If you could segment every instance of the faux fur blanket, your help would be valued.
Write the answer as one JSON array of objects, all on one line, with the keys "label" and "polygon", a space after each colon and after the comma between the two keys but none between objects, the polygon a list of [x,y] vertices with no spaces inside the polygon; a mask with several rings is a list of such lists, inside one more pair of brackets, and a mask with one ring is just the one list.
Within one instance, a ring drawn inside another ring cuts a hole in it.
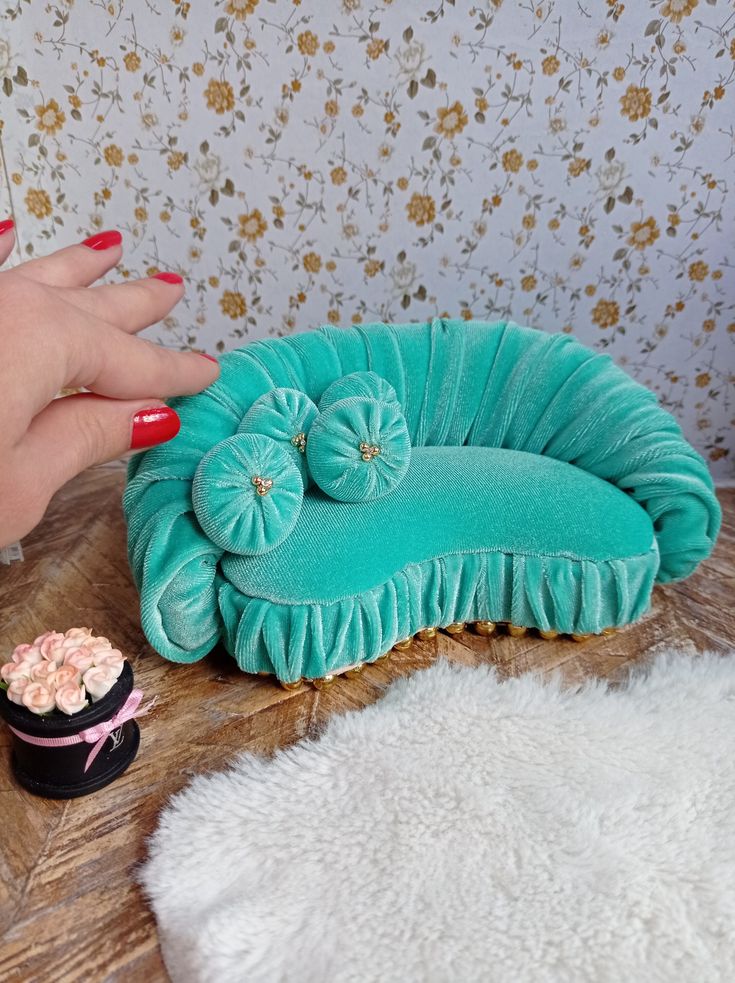
[{"label": "faux fur blanket", "polygon": [[197,777],[162,813],[142,879],[158,920],[165,961],[175,983],[363,983],[572,981],[724,983],[735,978],[735,656],[664,654],[619,689],[595,680],[573,689],[532,675],[502,681],[489,669],[456,668],[444,663],[394,684],[379,703],[332,720],[319,740],[302,742],[267,761],[244,755],[225,773]]}]

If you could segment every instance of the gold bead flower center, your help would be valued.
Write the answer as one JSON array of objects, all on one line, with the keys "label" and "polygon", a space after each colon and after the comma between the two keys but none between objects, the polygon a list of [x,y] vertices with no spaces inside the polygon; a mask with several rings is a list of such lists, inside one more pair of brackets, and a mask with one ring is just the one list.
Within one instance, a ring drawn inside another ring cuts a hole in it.
[{"label": "gold bead flower center", "polygon": [[257,494],[261,497],[267,495],[273,486],[273,482],[272,479],[266,478],[259,476],[253,476],[251,480],[256,489]]},{"label": "gold bead flower center", "polygon": [[359,445],[359,449],[363,461],[369,462],[381,453],[381,448],[376,445],[372,445],[367,442],[361,442]]},{"label": "gold bead flower center", "polygon": [[298,449],[299,452],[303,454],[305,453],[306,445],[306,434],[303,432],[297,432],[291,439],[291,444]]}]

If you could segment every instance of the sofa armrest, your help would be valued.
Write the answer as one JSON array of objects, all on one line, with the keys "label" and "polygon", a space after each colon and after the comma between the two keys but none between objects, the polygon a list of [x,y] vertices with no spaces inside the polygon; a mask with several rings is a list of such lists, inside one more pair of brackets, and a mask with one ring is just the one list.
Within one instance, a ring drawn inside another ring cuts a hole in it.
[{"label": "sofa armrest", "polygon": [[[721,522],[721,511],[706,462],[686,441],[675,418],[659,405],[655,394],[629,377],[608,355],[597,354],[566,335],[546,335],[508,323],[500,348],[513,355],[511,366],[500,386],[495,382],[492,418],[503,421],[483,428],[494,444],[549,456],[565,461],[618,486],[640,503],[652,519],[661,559],[657,580],[664,583],[686,577],[712,550]],[[492,374],[503,368],[497,358]]]}]

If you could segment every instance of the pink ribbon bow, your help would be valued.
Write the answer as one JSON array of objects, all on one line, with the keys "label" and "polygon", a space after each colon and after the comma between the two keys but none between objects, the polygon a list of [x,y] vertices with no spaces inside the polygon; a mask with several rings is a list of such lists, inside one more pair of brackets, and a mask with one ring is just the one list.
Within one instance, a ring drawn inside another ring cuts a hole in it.
[{"label": "pink ribbon bow", "polygon": [[112,718],[85,729],[76,734],[65,737],[51,738],[38,737],[21,732],[12,727],[9,728],[15,735],[26,742],[35,746],[50,747],[65,747],[85,743],[93,745],[87,758],[84,770],[85,774],[93,763],[111,733],[130,720],[147,714],[155,702],[155,698],[139,710],[140,703],[143,696],[142,689],[133,689],[122,707]]}]

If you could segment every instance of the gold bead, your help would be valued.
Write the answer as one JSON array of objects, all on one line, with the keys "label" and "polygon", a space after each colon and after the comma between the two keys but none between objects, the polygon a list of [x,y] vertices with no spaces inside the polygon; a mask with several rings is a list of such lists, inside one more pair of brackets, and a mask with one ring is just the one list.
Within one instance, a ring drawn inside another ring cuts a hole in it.
[{"label": "gold bead", "polygon": [[539,629],[538,634],[542,639],[549,640],[557,638],[559,634],[559,632],[555,630],[543,630]]},{"label": "gold bead", "polygon": [[359,664],[345,671],[345,676],[348,678],[354,678],[360,675],[364,668],[364,664]]},{"label": "gold bead", "polygon": [[465,623],[453,623],[444,627],[444,631],[451,635],[456,635],[464,632],[466,626]]},{"label": "gold bead", "polygon": [[377,656],[376,657],[374,661],[376,662],[378,661],[382,661],[386,659],[390,656],[390,650],[388,651],[383,653]]},{"label": "gold bead", "polygon": [[614,627],[609,627],[602,630],[601,634],[604,636],[611,636],[617,633],[618,629]]},{"label": "gold bead", "polygon": [[571,637],[575,642],[580,643],[586,642],[588,640],[592,637],[591,633],[582,634],[572,633]]},{"label": "gold bead", "polygon": [[419,640],[423,641],[427,641],[431,640],[435,638],[437,634],[437,627],[428,627],[419,631],[416,636]]},{"label": "gold bead", "polygon": [[515,624],[508,623],[507,628],[508,634],[513,637],[518,638],[524,637],[527,633],[528,630],[527,627],[514,625]]},{"label": "gold bead", "polygon": [[475,622],[475,631],[479,636],[489,637],[493,635],[496,629],[496,623],[492,621],[483,620]]},{"label": "gold bead", "polygon": [[399,641],[394,644],[393,648],[398,651],[405,651],[411,648],[413,639],[410,637],[403,640]]},{"label": "gold bead", "polygon": [[289,691],[293,691],[297,690],[301,688],[303,684],[303,679],[300,679],[292,682],[288,682],[281,680],[279,680],[281,687],[285,690]]},{"label": "gold bead", "polygon": [[261,677],[268,677],[272,675],[272,673],[265,671],[259,671],[258,670],[257,675]]},{"label": "gold bead", "polygon": [[330,685],[334,682],[335,678],[334,674],[328,674],[323,677],[311,679],[310,681],[316,689],[322,689]]}]

